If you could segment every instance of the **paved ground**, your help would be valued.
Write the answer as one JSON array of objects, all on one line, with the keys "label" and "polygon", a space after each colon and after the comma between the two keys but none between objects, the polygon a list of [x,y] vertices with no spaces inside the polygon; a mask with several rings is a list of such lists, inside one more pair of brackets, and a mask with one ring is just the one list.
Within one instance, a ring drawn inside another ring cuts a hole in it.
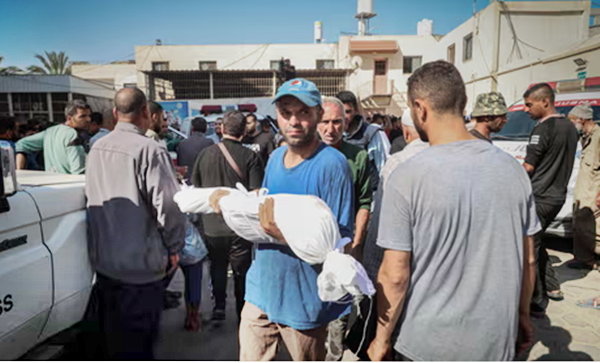
[{"label": "paved ground", "polygon": [[600,310],[586,309],[577,306],[575,302],[600,295],[600,271],[585,271],[569,269],[565,263],[574,257],[569,252],[571,247],[566,245],[567,241],[557,241],[549,241],[549,245],[552,249],[548,251],[558,274],[562,289],[565,295],[565,299],[559,302],[551,301],[547,311],[547,317],[542,319],[533,319],[536,329],[536,342],[527,356],[527,360],[600,360]]},{"label": "paved ground", "polygon": [[[572,258],[569,246],[565,246],[565,241],[550,241],[552,261],[557,270],[566,299],[560,302],[551,301],[546,319],[532,319],[536,327],[536,341],[531,350],[519,360],[600,360],[600,310],[584,309],[575,305],[578,300],[600,295],[600,272],[581,271],[568,269],[564,263]],[[230,291],[228,301],[227,321],[217,326],[209,321],[212,306],[208,283],[208,271],[205,266],[205,277],[203,281],[203,297],[202,312],[205,320],[202,331],[195,333],[186,332],[183,327],[185,309],[183,305],[178,308],[164,312],[161,337],[156,350],[156,359],[163,360],[238,360],[237,320],[233,304],[232,281],[230,281]],[[183,291],[183,277],[179,271],[170,288],[176,290]],[[278,357],[281,360],[290,360],[287,353],[283,347]],[[355,360],[351,354],[346,354],[343,360]]]}]

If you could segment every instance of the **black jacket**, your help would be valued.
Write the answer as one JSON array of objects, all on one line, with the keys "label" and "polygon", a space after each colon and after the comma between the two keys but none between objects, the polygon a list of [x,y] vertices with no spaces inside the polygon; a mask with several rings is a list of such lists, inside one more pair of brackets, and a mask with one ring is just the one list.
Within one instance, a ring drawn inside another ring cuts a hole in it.
[{"label": "black jacket", "polygon": [[177,155],[178,165],[188,167],[188,172],[185,178],[188,183],[190,178],[193,167],[198,156],[202,150],[209,146],[214,145],[213,140],[206,138],[203,134],[199,133],[193,132],[189,138],[179,143],[177,149]]}]

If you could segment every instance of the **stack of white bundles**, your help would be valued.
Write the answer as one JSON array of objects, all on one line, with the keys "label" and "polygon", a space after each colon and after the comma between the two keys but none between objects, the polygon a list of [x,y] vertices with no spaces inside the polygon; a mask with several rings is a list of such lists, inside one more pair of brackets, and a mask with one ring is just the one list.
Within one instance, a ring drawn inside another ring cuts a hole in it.
[{"label": "stack of white bundles", "polygon": [[[263,189],[257,192],[248,192],[238,183],[238,189],[220,199],[219,206],[226,224],[240,237],[255,243],[280,243],[265,233],[259,221],[259,206],[268,198],[274,199],[274,219],[285,239],[287,244],[299,258],[310,264],[323,264],[323,269],[317,280],[319,297],[324,301],[338,301],[349,295],[373,295],[375,290],[362,265],[352,257],[342,253],[344,247],[351,239],[341,237],[336,218],[325,202],[316,196],[283,194],[266,195],[267,190]],[[208,203],[209,194],[197,192],[203,200],[198,206]],[[218,188],[212,188],[211,194]],[[215,213],[212,210],[204,213]],[[187,205],[192,204],[190,200]]]}]

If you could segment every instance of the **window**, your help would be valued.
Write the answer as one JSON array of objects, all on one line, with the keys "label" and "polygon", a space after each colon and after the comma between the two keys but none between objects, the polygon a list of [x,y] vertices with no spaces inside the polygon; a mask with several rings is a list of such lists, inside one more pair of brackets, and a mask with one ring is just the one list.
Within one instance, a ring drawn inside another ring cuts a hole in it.
[{"label": "window", "polygon": [[202,71],[216,70],[217,68],[217,62],[215,61],[200,61],[199,64],[199,69]]},{"label": "window", "polygon": [[447,61],[452,64],[455,64],[455,44],[451,44],[447,49]]},{"label": "window", "polygon": [[471,33],[464,37],[463,42],[463,61],[467,61],[472,59],[473,47],[473,33]]},{"label": "window", "polygon": [[387,61],[385,60],[378,60],[380,61],[375,61],[374,68],[374,75],[377,76],[385,76],[387,73]]},{"label": "window", "polygon": [[279,71],[280,67],[280,60],[272,60],[271,59],[269,68],[272,70]]},{"label": "window", "polygon": [[125,88],[135,88],[137,87],[137,83],[124,83],[123,86]]},{"label": "window", "polygon": [[422,57],[420,56],[405,56],[407,57],[403,57],[403,73],[406,74],[410,74],[412,73],[422,65]]},{"label": "window", "polygon": [[152,62],[152,70],[155,71],[168,71],[169,69],[169,62]]},{"label": "window", "polygon": [[334,62],[335,61],[330,59],[327,59],[323,60],[316,60],[316,69],[334,69],[335,65]]}]

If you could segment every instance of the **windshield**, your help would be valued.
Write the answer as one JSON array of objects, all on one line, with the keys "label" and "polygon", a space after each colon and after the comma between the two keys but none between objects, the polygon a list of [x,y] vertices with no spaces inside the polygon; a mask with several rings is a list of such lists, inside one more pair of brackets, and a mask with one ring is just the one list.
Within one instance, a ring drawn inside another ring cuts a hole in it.
[{"label": "windshield", "polygon": [[509,112],[507,116],[507,122],[503,128],[499,133],[490,135],[493,140],[527,140],[536,123],[525,111],[515,111],[513,112]]}]

